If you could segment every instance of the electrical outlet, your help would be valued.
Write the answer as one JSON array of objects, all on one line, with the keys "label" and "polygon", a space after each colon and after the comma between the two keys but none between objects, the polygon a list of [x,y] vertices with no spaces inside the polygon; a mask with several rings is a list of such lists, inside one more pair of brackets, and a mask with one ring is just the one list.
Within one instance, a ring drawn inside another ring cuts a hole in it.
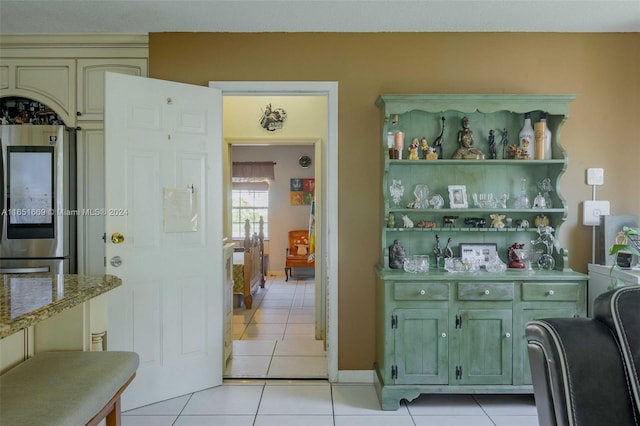
[{"label": "electrical outlet", "polygon": [[609,215],[610,213],[610,205],[609,201],[598,201],[590,200],[583,202],[583,225],[590,226],[598,226],[600,222],[600,216]]},{"label": "electrical outlet", "polygon": [[603,185],[604,181],[604,169],[602,168],[588,168],[587,171],[587,184],[590,185]]}]

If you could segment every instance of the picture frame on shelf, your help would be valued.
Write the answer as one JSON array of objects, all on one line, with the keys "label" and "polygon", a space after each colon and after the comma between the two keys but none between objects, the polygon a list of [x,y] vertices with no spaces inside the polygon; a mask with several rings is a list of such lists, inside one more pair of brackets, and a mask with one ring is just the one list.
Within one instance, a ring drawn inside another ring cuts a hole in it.
[{"label": "picture frame on shelf", "polygon": [[481,268],[485,269],[487,264],[497,255],[497,243],[460,243],[459,246],[460,257],[463,261],[468,260],[478,264]]},{"label": "picture frame on shelf", "polygon": [[466,185],[448,185],[449,198],[450,204],[450,209],[459,208],[468,208],[468,202],[466,189]]}]

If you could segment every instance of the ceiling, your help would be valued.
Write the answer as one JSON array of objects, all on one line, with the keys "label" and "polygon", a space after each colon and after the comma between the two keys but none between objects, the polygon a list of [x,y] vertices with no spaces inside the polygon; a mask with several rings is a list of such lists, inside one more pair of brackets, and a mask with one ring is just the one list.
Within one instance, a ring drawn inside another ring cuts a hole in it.
[{"label": "ceiling", "polygon": [[294,0],[178,0],[168,1],[146,0],[0,0],[0,34],[59,34],[102,33],[145,34],[151,32],[404,32],[640,32],[640,0],[600,0],[594,1],[572,0]]}]

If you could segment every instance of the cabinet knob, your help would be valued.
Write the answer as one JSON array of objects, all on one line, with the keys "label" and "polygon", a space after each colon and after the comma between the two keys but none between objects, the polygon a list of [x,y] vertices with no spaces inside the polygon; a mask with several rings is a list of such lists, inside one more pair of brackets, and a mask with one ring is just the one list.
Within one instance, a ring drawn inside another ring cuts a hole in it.
[{"label": "cabinet knob", "polygon": [[554,290],[549,290],[548,293],[551,297],[552,296],[555,294]]},{"label": "cabinet knob", "polygon": [[490,293],[490,292],[488,289],[484,291],[485,296],[486,295],[489,295]]},{"label": "cabinet knob", "polygon": [[427,292],[423,289],[424,290],[420,290],[419,294],[421,295],[425,295],[426,293]]},{"label": "cabinet knob", "polygon": [[505,335],[506,338],[510,338],[511,337],[511,333],[507,332]]},{"label": "cabinet knob", "polygon": [[444,338],[448,337],[447,336],[446,333],[442,332],[444,333],[441,333],[441,337]]}]

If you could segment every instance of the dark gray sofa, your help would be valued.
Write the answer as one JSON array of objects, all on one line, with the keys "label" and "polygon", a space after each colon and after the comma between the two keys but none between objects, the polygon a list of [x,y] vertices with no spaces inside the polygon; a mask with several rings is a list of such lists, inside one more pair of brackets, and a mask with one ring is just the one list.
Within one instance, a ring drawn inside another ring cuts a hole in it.
[{"label": "dark gray sofa", "polygon": [[640,286],[625,286],[600,295],[594,302],[594,318],[555,318],[532,321],[526,325],[526,334],[534,391],[540,426],[609,426],[640,425],[640,386],[638,375],[640,364]]}]

